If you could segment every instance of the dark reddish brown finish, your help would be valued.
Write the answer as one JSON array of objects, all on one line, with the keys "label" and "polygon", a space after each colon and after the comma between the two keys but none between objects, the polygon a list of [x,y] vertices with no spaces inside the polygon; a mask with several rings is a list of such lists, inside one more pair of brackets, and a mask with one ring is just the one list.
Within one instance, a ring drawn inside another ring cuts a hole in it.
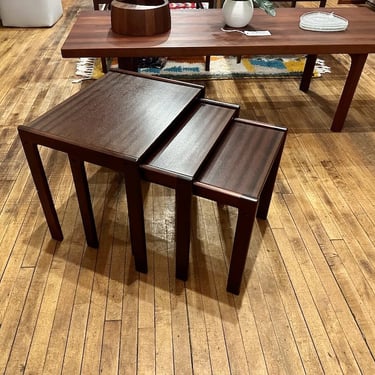
[{"label": "dark reddish brown finish", "polygon": [[[285,129],[263,125],[253,122],[237,119],[231,125],[226,135],[223,139],[213,156],[208,160],[203,170],[194,184],[195,185],[194,192],[207,198],[219,201],[224,204],[238,206],[238,200],[248,199],[253,200],[259,199],[265,181],[274,162],[276,155],[285,136]],[[228,194],[229,190],[233,194]]]},{"label": "dark reddish brown finish", "polygon": [[[165,145],[158,148],[156,153],[142,164],[143,172],[147,179],[175,189],[176,179],[183,178],[190,180],[196,175],[200,167],[225,131],[228,125],[234,117],[238,116],[239,110],[239,106],[223,103],[216,102],[211,100],[201,99],[194,108],[194,112],[180,125],[168,139]],[[168,173],[173,170],[173,174]]]},{"label": "dark reddish brown finish", "polygon": [[204,93],[202,86],[141,76],[133,73],[110,72],[102,79],[87,87],[28,125],[19,127],[19,133],[52,237],[62,241],[61,229],[37,146],[41,145],[67,153],[70,161],[88,244],[95,247],[98,245],[95,225],[84,166],[84,161],[107,167],[124,173],[128,203],[129,222],[132,246],[137,271],[147,272],[147,264],[140,176],[138,165],[167,133],[176,126],[189,109]]},{"label": "dark reddish brown finish", "polygon": [[[193,10],[175,10],[171,12],[172,22],[171,30],[166,33],[150,37],[130,37],[116,34],[111,31],[110,12],[81,12],[62,48],[62,57],[113,57],[130,58],[130,64],[124,66],[134,69],[131,58],[143,56],[190,56],[223,55],[252,55],[307,54],[311,55],[345,53],[351,55],[352,63],[332,125],[330,130],[341,131],[358,81],[368,54],[375,52],[375,24],[373,11],[365,7],[357,8],[324,8],[328,12],[332,12],[349,19],[349,28],[344,32],[330,32],[326,33],[306,31],[299,28],[299,17],[306,12],[306,8],[278,8],[276,17],[270,17],[259,9],[255,10],[250,29],[271,31],[272,35],[264,37],[250,37],[237,33],[225,33],[220,30],[224,23],[221,9]],[[311,76],[305,74],[302,86],[308,87]]]}]

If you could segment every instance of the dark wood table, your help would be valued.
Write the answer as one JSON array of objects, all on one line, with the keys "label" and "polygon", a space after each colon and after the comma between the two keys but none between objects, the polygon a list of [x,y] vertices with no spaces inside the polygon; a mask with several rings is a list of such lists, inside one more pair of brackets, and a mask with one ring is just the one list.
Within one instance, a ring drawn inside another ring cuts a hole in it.
[{"label": "dark wood table", "polygon": [[325,8],[324,11],[333,12],[349,20],[348,30],[341,32],[318,32],[306,31],[299,28],[299,17],[310,10],[303,8],[278,8],[276,17],[269,16],[257,8],[248,30],[269,30],[272,35],[261,37],[249,37],[239,33],[226,33],[220,30],[224,25],[221,9],[189,10],[175,10],[171,13],[172,25],[170,32],[150,37],[134,37],[115,34],[111,29],[110,12],[92,11],[82,11],[62,47],[62,57],[119,57],[120,68],[134,69],[133,58],[151,56],[252,55],[308,54],[308,59],[301,83],[300,90],[308,91],[316,57],[320,54],[350,54],[351,64],[343,90],[331,127],[331,131],[338,131],[342,129],[368,54],[375,52],[375,16],[373,11],[366,7],[351,7],[349,8]]},{"label": "dark wood table", "polygon": [[19,126],[18,130],[29,165],[52,237],[57,240],[63,240],[63,235],[45,171],[39,151],[39,145],[68,154],[88,246],[97,247],[99,244],[84,163],[88,162],[118,171],[124,175],[127,199],[131,243],[137,271],[147,272],[146,248],[143,211],[143,203],[139,165],[144,159],[191,110],[197,100],[204,95],[204,87],[196,85],[136,74],[120,72],[110,72],[102,79],[80,91],[27,125]]}]

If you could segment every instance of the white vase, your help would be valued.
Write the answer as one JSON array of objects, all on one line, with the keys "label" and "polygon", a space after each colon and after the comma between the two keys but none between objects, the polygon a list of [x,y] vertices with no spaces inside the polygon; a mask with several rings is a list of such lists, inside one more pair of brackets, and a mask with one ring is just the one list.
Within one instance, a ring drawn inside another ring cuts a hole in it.
[{"label": "white vase", "polygon": [[223,6],[223,10],[224,20],[227,26],[232,27],[243,27],[247,26],[252,18],[254,9],[252,0],[225,0]]}]

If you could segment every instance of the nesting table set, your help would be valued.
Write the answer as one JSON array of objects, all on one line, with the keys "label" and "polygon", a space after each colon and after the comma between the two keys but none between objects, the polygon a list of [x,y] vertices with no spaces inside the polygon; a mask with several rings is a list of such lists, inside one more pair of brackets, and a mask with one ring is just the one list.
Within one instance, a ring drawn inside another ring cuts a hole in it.
[{"label": "nesting table set", "polygon": [[42,146],[66,153],[69,159],[88,246],[98,247],[99,243],[84,162],[88,162],[115,170],[124,175],[128,208],[130,235],[136,270],[147,273],[147,256],[141,183],[145,180],[173,188],[176,194],[176,277],[186,281],[188,274],[191,216],[191,198],[195,195],[238,208],[238,216],[226,290],[236,294],[240,293],[240,287],[254,221],[256,217],[266,218],[286,136],[286,129],[238,118],[239,109],[237,105],[213,101],[205,98],[202,86],[117,70],[107,73],[105,77],[93,83],[29,124],[20,126],[18,130],[51,235],[55,240],[63,240],[63,235],[38,147]]}]

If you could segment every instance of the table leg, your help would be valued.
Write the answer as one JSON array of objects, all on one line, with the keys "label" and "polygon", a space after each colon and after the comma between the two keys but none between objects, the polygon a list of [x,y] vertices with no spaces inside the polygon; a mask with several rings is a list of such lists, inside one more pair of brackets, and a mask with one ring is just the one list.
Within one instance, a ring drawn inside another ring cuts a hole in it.
[{"label": "table leg", "polygon": [[300,86],[300,90],[306,93],[309,89],[310,84],[312,76],[314,71],[315,65],[317,59],[317,55],[308,54],[306,58],[306,61],[301,81]]},{"label": "table leg", "polygon": [[128,166],[125,173],[125,181],[127,201],[128,208],[129,226],[132,249],[135,261],[135,267],[138,272],[147,273],[147,261],[146,242],[144,222],[143,199],[142,195],[141,180],[139,173],[139,168],[135,163],[134,165]]},{"label": "table leg", "polygon": [[24,150],[29,166],[38,194],[46,219],[52,238],[59,241],[63,240],[63,235],[54,204],[45,171],[42,163],[37,145],[29,142],[26,138],[28,136],[21,130],[19,130],[20,137],[23,145]]},{"label": "table leg", "polygon": [[278,171],[281,159],[284,146],[285,138],[280,146],[277,156],[274,161],[262,191],[259,201],[257,212],[257,217],[261,219],[266,220],[268,213],[271,200]]},{"label": "table leg", "polygon": [[257,206],[256,202],[252,202],[250,207],[245,208],[245,207],[238,209],[238,216],[233,247],[230,264],[227,285],[227,291],[235,294],[239,294],[241,282],[246,261],[249,245],[256,213]]},{"label": "table leg", "polygon": [[101,62],[103,73],[107,73],[108,72],[107,59],[104,57],[102,57],[101,60]]},{"label": "table leg", "polygon": [[138,69],[138,64],[139,58],[133,57],[119,57],[118,60],[118,65],[119,69],[122,69],[130,71],[135,71],[135,73]]},{"label": "table leg", "polygon": [[337,107],[331,127],[331,131],[340,132],[342,129],[356,89],[358,83],[361,76],[362,71],[367,58],[368,54],[351,54],[351,64],[349,72],[341,95],[339,103]]},{"label": "table leg", "polygon": [[76,190],[77,197],[79,204],[82,220],[86,237],[87,243],[90,247],[98,248],[99,244],[96,229],[94,216],[91,201],[87,177],[83,161],[73,158],[69,155],[69,160]]},{"label": "table leg", "polygon": [[207,56],[205,56],[205,71],[209,71],[210,69],[210,60],[211,60],[209,55]]},{"label": "table leg", "polygon": [[191,225],[191,211],[192,189],[192,182],[190,181],[178,179],[176,189],[176,226],[175,224],[176,232],[175,234],[176,238],[176,251],[175,249],[176,257],[176,278],[186,281],[188,276],[189,254]]}]

